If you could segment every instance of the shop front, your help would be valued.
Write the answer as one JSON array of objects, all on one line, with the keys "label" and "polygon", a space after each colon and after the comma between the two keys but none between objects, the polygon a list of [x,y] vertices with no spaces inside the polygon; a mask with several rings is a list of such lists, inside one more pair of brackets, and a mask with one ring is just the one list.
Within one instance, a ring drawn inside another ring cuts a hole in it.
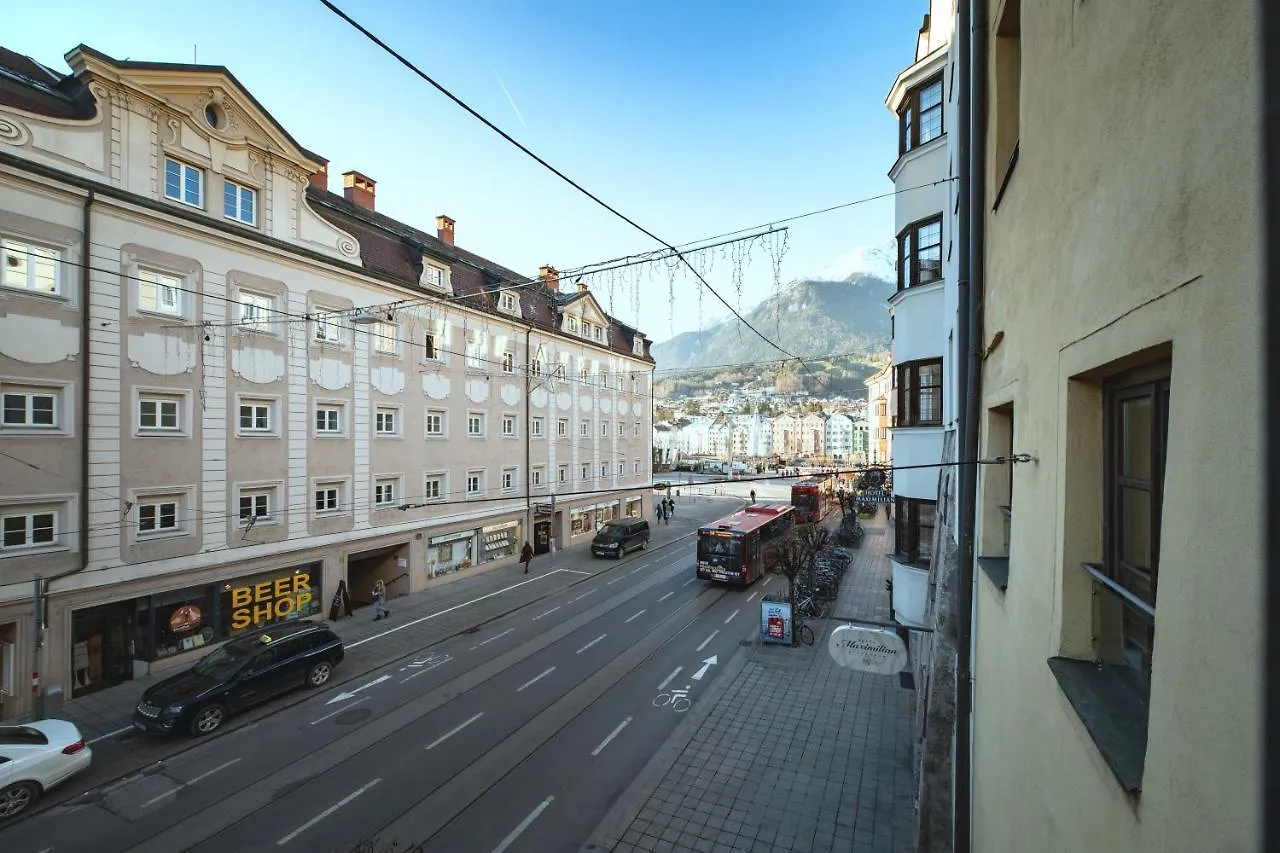
[{"label": "shop front", "polygon": [[480,529],[481,554],[479,559],[483,563],[519,555],[523,546],[523,522],[516,520],[487,526]]},{"label": "shop front", "polygon": [[594,534],[598,527],[618,517],[619,501],[610,502],[572,508],[570,512],[571,533],[572,537],[588,534]]},{"label": "shop front", "polygon": [[639,518],[643,517],[643,498],[639,497],[628,498],[626,502],[626,517],[631,518]]},{"label": "shop front", "polygon": [[466,530],[428,538],[428,576],[432,577],[469,568],[475,563],[477,530]]}]

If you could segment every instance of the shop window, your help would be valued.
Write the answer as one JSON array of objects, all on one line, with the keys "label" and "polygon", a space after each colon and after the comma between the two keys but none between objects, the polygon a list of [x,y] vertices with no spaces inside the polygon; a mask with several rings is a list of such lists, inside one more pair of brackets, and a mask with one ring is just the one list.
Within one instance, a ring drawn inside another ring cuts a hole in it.
[{"label": "shop window", "polygon": [[480,563],[519,555],[523,543],[522,530],[522,522],[514,521],[483,527],[480,531]]},{"label": "shop window", "polygon": [[295,569],[262,574],[223,583],[219,589],[218,629],[220,637],[228,637],[282,622],[294,621],[319,614],[322,608],[321,565],[317,563]]}]

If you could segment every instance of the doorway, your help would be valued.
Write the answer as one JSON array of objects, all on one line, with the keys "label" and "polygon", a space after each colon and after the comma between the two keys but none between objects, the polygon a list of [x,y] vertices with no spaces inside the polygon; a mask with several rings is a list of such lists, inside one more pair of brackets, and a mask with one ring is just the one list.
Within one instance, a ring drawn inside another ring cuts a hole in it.
[{"label": "doorway", "polygon": [[132,679],[136,628],[135,624],[136,602],[129,600],[75,611],[73,615],[71,677],[71,696],[80,697]]},{"label": "doorway", "polygon": [[410,592],[409,560],[409,549],[408,543],[349,555],[347,559],[347,577],[349,594],[354,608],[372,605],[372,592],[377,580],[382,579],[387,588],[387,600],[405,595]]},{"label": "doorway", "polygon": [[540,555],[550,552],[550,544],[552,524],[551,520],[541,520],[534,523],[534,537],[533,546],[535,555]]}]

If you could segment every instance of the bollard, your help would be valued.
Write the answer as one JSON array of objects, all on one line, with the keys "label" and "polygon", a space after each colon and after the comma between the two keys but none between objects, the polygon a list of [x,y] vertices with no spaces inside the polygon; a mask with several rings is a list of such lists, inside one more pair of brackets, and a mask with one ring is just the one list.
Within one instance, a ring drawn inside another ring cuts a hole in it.
[{"label": "bollard", "polygon": [[62,717],[64,700],[64,692],[61,686],[54,684],[46,687],[43,691],[41,713],[44,719],[57,719]]}]

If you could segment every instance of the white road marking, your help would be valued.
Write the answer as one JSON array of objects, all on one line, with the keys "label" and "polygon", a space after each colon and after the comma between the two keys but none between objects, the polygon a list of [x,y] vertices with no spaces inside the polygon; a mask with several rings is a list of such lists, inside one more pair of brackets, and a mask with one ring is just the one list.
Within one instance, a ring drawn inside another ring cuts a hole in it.
[{"label": "white road marking", "polygon": [[483,712],[478,712],[470,718],[438,738],[426,747],[426,750],[430,750],[462,730],[483,716]]},{"label": "white road marking", "polygon": [[703,661],[703,666],[696,671],[691,677],[694,680],[701,680],[709,670],[711,666],[718,664],[718,655],[714,655]]},{"label": "white road marking", "polygon": [[554,800],[554,796],[548,796],[527,816],[521,822],[491,853],[502,853],[513,844],[523,831],[529,827],[537,818]]},{"label": "white road marking", "polygon": [[661,597],[658,601],[658,603],[662,603],[664,601],[668,598],[674,595],[674,591],[670,591]]},{"label": "white road marking", "polygon": [[623,577],[619,576],[607,582],[606,585],[611,585],[623,579]]},{"label": "white road marking", "polygon": [[348,650],[368,642],[379,639],[429,620],[442,616],[454,611],[518,588],[522,586],[544,580],[559,572],[568,571],[563,569],[555,569],[546,573],[478,597],[469,601],[458,604],[442,610],[399,625],[386,631],[345,645]]},{"label": "white road marking", "polygon": [[736,609],[725,619],[723,624],[728,624],[740,613],[740,609]]},{"label": "white road marking", "polygon": [[354,697],[356,693],[363,691],[391,678],[391,675],[383,675],[367,683],[348,692],[341,692],[326,702],[326,706],[338,702],[345,701]]},{"label": "white road marking", "polygon": [[633,615],[625,620],[624,619],[624,624],[630,623],[632,621],[645,613],[647,609],[642,609],[642,610]]},{"label": "white road marking", "polygon": [[368,700],[370,696],[365,696],[358,700],[336,710],[322,717],[311,722],[312,726],[329,719],[347,710]]},{"label": "white road marking", "polygon": [[749,603],[759,594],[759,590],[755,591],[748,597],[747,602]]},{"label": "white road marking", "polygon": [[602,634],[578,650],[575,654],[580,654],[593,646],[605,638],[608,634]]},{"label": "white road marking", "polygon": [[555,612],[561,608],[561,604],[556,606],[547,611],[534,617],[531,621],[536,621]]},{"label": "white road marking", "polygon": [[589,575],[593,573],[589,572],[576,570],[563,569],[559,569],[555,571],[559,571],[573,574],[582,575]]},{"label": "white road marking", "polygon": [[553,666],[546,670],[517,689],[517,693],[522,691],[551,673],[557,668]]},{"label": "white road marking", "polygon": [[682,671],[682,667],[676,667],[658,686],[658,691],[664,690],[675,677]]},{"label": "white road marking", "polygon": [[594,588],[580,595],[571,600],[575,602],[584,598],[592,594],[598,590]]},{"label": "white road marking", "polygon": [[772,579],[771,575],[770,577],[766,577],[762,584],[762,588],[767,587]]},{"label": "white road marking", "polygon": [[634,574],[642,570],[648,566],[645,565],[641,565],[632,570],[629,574]]},{"label": "white road marking", "polygon": [[701,652],[712,640],[720,631],[716,629],[705,639],[696,649],[697,652]]},{"label": "white road marking", "polygon": [[487,639],[470,648],[469,650],[475,650],[514,631],[514,626],[501,633]]},{"label": "white road marking", "polygon": [[687,586],[692,583],[699,579],[697,577],[695,574],[695,576],[686,581],[682,586]]},{"label": "white road marking", "polygon": [[380,778],[376,778],[347,796],[312,819],[277,841],[277,846],[283,846],[291,841],[299,835],[312,827],[358,797],[365,792],[380,782]]},{"label": "white road marking", "polygon": [[[86,742],[90,745],[113,738],[133,730],[133,726],[128,726],[105,734]],[[51,850],[54,848],[49,848],[47,849]]]},{"label": "white road marking", "polygon": [[633,717],[628,717],[613,730],[591,753],[593,757],[598,756],[619,733],[632,721]]},{"label": "white road marking", "polygon": [[430,665],[419,669],[415,672],[400,681],[402,684],[420,675],[433,670],[453,659],[450,655],[445,655],[441,658],[430,662]]},{"label": "white road marking", "polygon": [[235,758],[221,765],[203,773],[188,781],[180,784],[175,788],[165,792],[143,803],[141,807],[146,808],[168,797],[176,794],[182,789],[193,785],[226,768],[240,761],[240,758]]}]

